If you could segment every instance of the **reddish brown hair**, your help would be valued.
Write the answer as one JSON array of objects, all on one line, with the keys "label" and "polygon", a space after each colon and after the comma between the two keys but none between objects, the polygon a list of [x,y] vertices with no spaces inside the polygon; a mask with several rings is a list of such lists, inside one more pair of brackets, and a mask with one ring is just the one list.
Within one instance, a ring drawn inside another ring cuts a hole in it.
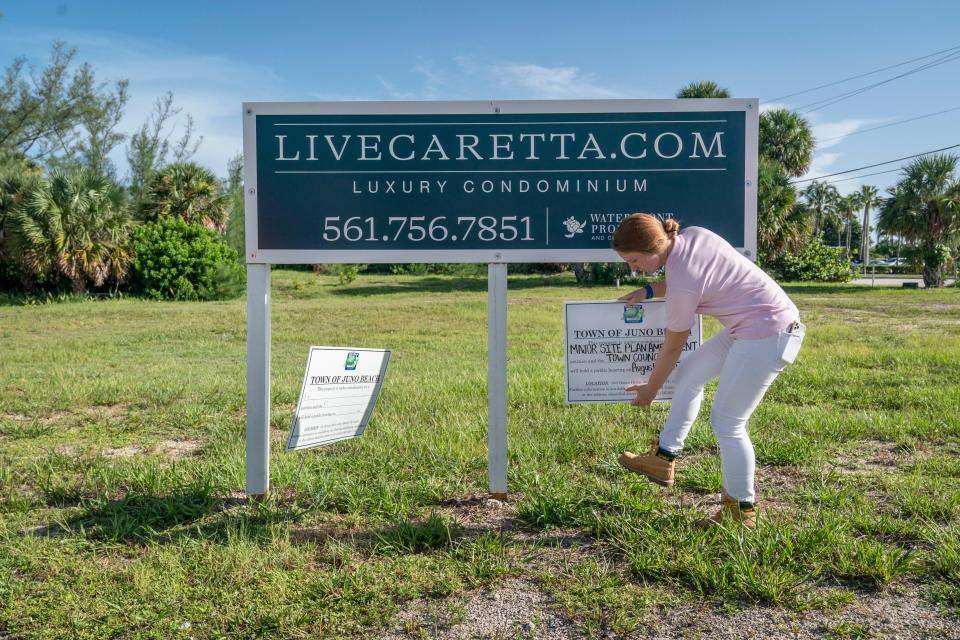
[{"label": "reddish brown hair", "polygon": [[669,218],[662,220],[650,214],[644,213],[635,213],[622,220],[613,238],[613,248],[619,253],[659,253],[678,233],[680,226],[676,220]]}]

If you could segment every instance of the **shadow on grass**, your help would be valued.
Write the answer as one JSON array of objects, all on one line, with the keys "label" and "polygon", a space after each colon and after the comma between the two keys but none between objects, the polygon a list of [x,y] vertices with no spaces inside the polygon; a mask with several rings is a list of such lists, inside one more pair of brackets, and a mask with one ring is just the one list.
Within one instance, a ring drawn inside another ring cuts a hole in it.
[{"label": "shadow on grass", "polygon": [[463,535],[463,529],[455,519],[433,514],[424,521],[399,518],[393,523],[381,528],[345,528],[334,523],[327,523],[318,528],[291,528],[313,510],[285,499],[273,499],[260,503],[250,503],[244,498],[219,496],[204,487],[190,488],[166,495],[131,494],[119,499],[94,498],[80,503],[80,509],[65,521],[24,531],[20,534],[41,537],[58,537],[77,535],[93,540],[115,543],[167,543],[182,539],[200,539],[210,542],[228,544],[238,539],[265,542],[288,536],[292,542],[315,542],[334,539],[384,552],[414,553],[444,546]]},{"label": "shadow on grass", "polygon": [[262,529],[267,529],[284,517],[278,509],[246,507],[247,501],[241,498],[221,497],[204,488],[196,488],[161,496],[138,494],[131,494],[119,499],[96,498],[82,503],[78,512],[64,522],[28,532],[32,535],[56,536],[78,534],[89,539],[120,543],[169,541],[181,537],[229,540],[231,529],[242,529],[255,535]]}]

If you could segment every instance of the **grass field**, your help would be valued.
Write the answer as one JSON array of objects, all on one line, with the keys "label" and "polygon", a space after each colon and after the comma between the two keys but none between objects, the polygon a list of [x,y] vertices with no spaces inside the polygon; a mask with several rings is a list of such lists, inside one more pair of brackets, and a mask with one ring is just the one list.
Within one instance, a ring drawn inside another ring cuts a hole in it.
[{"label": "grass field", "polygon": [[[704,411],[689,440],[674,491],[639,482],[615,465],[620,450],[645,448],[666,416],[664,407],[567,406],[563,399],[562,301],[615,297],[611,288],[577,288],[571,276],[511,278],[509,300],[509,500],[504,505],[486,500],[486,283],[484,279],[363,276],[347,288],[305,272],[273,272],[272,495],[259,506],[244,501],[245,302],[188,304],[117,300],[0,307],[0,638],[424,637],[464,632],[485,597],[502,607],[535,591],[539,609],[480,636],[710,635],[701,625],[762,619],[771,629],[744,627],[745,637],[797,630],[832,637],[880,637],[898,625],[863,611],[913,611],[912,633],[959,637],[960,592],[960,290],[914,291],[837,286],[788,286],[810,328],[798,362],[782,374],[751,422],[763,519],[756,533],[727,528],[701,533],[692,524],[716,501],[720,483],[717,449]],[[310,344],[391,347],[391,367],[373,420],[362,438],[311,451],[282,453]]]}]

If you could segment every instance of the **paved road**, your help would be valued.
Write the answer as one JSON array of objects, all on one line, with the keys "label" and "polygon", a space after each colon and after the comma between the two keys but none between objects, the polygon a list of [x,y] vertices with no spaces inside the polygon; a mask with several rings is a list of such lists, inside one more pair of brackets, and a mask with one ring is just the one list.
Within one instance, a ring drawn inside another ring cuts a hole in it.
[{"label": "paved road", "polygon": [[[879,275],[872,279],[869,276],[865,278],[864,277],[853,279],[852,284],[872,286],[889,286],[902,287],[903,283],[909,282],[916,283],[923,289],[923,281],[921,276],[883,276]],[[944,281],[947,286],[951,286],[954,282],[953,278],[948,278]]]}]

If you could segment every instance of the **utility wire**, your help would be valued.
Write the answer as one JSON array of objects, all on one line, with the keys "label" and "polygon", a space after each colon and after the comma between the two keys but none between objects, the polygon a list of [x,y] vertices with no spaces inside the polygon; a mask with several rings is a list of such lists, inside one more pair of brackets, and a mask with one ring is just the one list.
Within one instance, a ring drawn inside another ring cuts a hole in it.
[{"label": "utility wire", "polygon": [[960,106],[953,108],[927,114],[873,127],[854,131],[848,134],[833,137],[816,141],[822,143],[845,138],[849,136],[868,132],[890,127],[947,113],[960,110]]},{"label": "utility wire", "polygon": [[802,109],[809,106],[813,106],[815,108],[806,109],[803,113],[811,112],[819,110],[860,94],[877,87],[918,72],[956,60],[960,58],[960,52],[944,57],[893,77],[858,89],[800,107]]},{"label": "utility wire", "polygon": [[833,183],[846,181],[866,177],[890,173],[896,172],[902,170],[902,166],[897,168],[878,172],[875,172],[866,174],[833,180],[829,180],[828,182]]},{"label": "utility wire", "polygon": [[797,107],[794,110],[800,113],[808,113],[822,109],[865,92],[872,89],[924,70],[950,62],[955,60],[960,59],[960,52],[953,52],[935,60],[887,79],[856,89]]},{"label": "utility wire", "polygon": [[772,102],[804,94],[832,86],[878,73],[945,53],[956,50],[960,50],[960,45],[952,47],[916,58],[864,73],[814,87],[793,93],[765,100],[765,102]]},{"label": "utility wire", "polygon": [[917,157],[950,149],[960,147],[960,143],[953,145],[908,156],[882,162],[847,170],[819,176],[813,178],[796,180],[790,182],[790,184],[794,184],[813,181],[838,175],[841,175],[888,164]]}]

